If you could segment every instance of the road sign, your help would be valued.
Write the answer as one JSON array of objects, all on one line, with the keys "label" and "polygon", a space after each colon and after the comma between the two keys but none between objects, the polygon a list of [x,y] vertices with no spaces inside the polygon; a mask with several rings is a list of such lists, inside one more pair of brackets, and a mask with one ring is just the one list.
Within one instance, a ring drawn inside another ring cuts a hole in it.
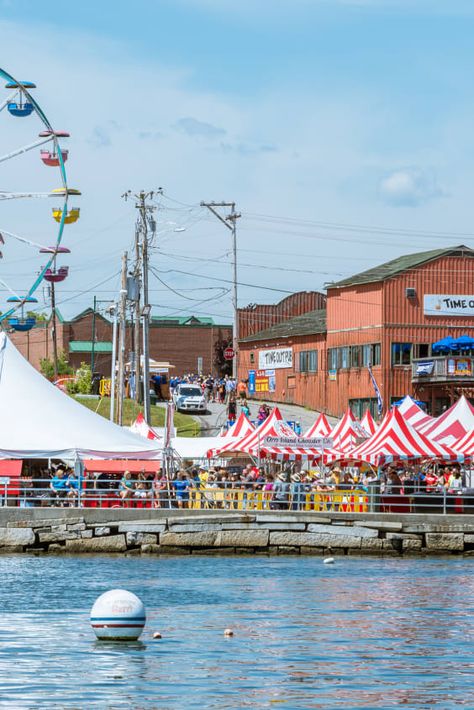
[{"label": "road sign", "polygon": [[234,358],[235,354],[235,352],[233,348],[231,347],[227,347],[224,351],[223,355],[225,360],[231,360]]}]

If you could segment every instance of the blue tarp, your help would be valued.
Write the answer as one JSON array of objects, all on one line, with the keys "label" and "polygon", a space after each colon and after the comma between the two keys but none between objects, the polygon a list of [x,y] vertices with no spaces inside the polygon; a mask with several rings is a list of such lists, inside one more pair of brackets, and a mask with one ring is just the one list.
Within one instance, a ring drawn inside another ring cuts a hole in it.
[{"label": "blue tarp", "polygon": [[456,352],[460,350],[465,350],[474,349],[474,338],[467,335],[463,335],[456,338],[449,336],[433,344],[432,349],[433,352]]}]

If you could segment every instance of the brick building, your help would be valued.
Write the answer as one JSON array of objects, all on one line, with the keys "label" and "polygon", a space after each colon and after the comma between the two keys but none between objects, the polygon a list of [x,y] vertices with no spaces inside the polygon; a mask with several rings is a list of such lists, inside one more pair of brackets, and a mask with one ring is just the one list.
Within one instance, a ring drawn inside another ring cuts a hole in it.
[{"label": "brick building", "polygon": [[429,411],[438,413],[462,393],[474,399],[474,350],[453,354],[438,355],[432,351],[432,344],[448,336],[474,335],[474,250],[462,246],[406,255],[344,280],[328,285],[326,310],[316,309],[241,338],[239,353],[240,376],[249,379],[256,398],[304,405],[338,416],[350,405],[358,416],[368,407],[376,415],[377,401],[368,368],[370,364],[384,401],[384,409],[408,393],[425,402]]},{"label": "brick building", "polygon": [[[203,372],[214,372],[222,362],[218,362],[220,353],[228,344],[232,343],[232,326],[215,324],[211,318],[199,318],[192,316],[178,318],[153,316],[150,323],[150,357],[161,362],[169,362],[175,366],[173,373],[180,374],[197,371],[200,365]],[[99,313],[95,313],[89,308],[70,320],[65,320],[57,310],[57,335],[58,349],[66,354],[71,365],[76,369],[83,362],[90,364],[94,356],[94,371],[106,375],[111,372],[112,344],[112,322]],[[41,358],[52,357],[52,341],[51,322],[38,322],[32,330],[25,333],[11,331],[9,335],[15,345],[30,362],[39,370]],[[129,325],[126,335],[126,355],[133,349],[133,327]]]}]

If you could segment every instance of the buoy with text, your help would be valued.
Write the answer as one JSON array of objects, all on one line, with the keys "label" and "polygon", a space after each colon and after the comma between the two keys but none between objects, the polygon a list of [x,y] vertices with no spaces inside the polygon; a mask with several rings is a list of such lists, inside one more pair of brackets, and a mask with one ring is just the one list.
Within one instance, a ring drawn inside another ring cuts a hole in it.
[{"label": "buoy with text", "polygon": [[90,620],[93,631],[99,640],[120,641],[135,641],[141,636],[146,620],[146,612],[142,601],[134,594],[128,591],[120,589],[113,589],[99,596],[91,609]]}]

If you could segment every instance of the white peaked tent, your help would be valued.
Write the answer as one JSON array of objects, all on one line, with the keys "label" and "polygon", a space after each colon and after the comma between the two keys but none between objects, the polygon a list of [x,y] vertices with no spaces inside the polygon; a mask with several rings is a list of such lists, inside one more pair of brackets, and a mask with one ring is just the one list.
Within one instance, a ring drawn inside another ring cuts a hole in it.
[{"label": "white peaked tent", "polygon": [[78,457],[106,459],[155,459],[161,457],[161,448],[156,441],[149,441],[103,418],[72,399],[49,382],[25,360],[4,333],[0,333],[0,458],[74,458]]}]

